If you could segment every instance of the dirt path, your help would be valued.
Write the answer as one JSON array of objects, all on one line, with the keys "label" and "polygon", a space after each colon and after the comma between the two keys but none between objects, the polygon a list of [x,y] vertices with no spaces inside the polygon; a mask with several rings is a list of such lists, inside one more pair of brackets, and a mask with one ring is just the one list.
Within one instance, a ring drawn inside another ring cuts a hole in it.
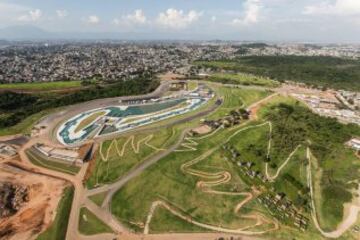
[{"label": "dirt path", "polygon": [[265,98],[264,98],[259,101],[254,103],[247,107],[247,109],[250,113],[250,119],[253,120],[257,120],[258,118],[258,111],[261,107],[262,106],[268,102],[273,98],[279,95],[281,93],[276,92],[270,95]]},{"label": "dirt path", "polygon": [[[112,140],[106,152],[106,155],[104,155],[103,150],[103,146],[104,142],[101,143],[99,151],[100,155],[102,161],[109,164],[109,156],[112,149],[113,148],[115,148],[117,155],[119,161],[121,161],[125,154],[128,145],[132,146],[130,147],[134,154],[139,154],[140,150],[141,144],[146,146],[156,151],[150,154],[150,156],[151,156],[158,153],[157,152],[161,151],[165,151],[167,149],[161,149],[154,146],[149,143],[153,138],[155,136],[152,134],[149,135],[137,141],[136,145],[135,142],[135,136],[133,135],[129,137],[128,138],[123,144],[120,149],[117,139]],[[98,184],[98,173],[94,173],[96,174],[96,184]]]},{"label": "dirt path", "polygon": [[[160,207],[167,209],[170,213],[192,224],[210,230],[227,233],[251,235],[259,235],[279,228],[278,222],[270,220],[260,214],[248,214],[240,215],[240,218],[256,220],[255,224],[246,226],[238,229],[231,229],[203,223],[193,220],[191,216],[187,216],[165,202],[163,201],[154,201],[152,204],[145,223],[144,234],[149,234],[149,228],[151,221],[156,209]],[[212,173],[202,171],[191,168],[193,166],[209,157],[212,154],[219,149],[221,145],[218,146],[204,153],[198,157],[181,165],[180,169],[185,174],[189,174],[206,180],[201,180],[197,182],[196,187],[202,192],[210,194],[246,196],[246,198],[235,206],[234,214],[238,214],[242,207],[252,200],[254,196],[254,193],[246,192],[233,192],[219,191],[212,189],[213,187],[228,183],[232,179],[232,175],[228,171],[223,171]],[[184,144],[181,146],[187,147],[189,151],[196,151],[197,142],[193,140],[197,138],[186,138],[191,143]],[[252,231],[246,230],[254,227],[259,226],[264,224],[272,224],[272,228],[260,231]],[[249,126],[237,131],[228,138],[225,143],[228,142],[239,133],[248,129],[258,127],[256,126]],[[212,134],[210,134],[201,139],[204,139]],[[262,126],[269,123],[261,124]]]},{"label": "dirt path", "polygon": [[144,232],[144,234],[149,234],[149,226],[152,218],[155,211],[158,207],[162,207],[164,208],[174,215],[185,221],[202,228],[218,232],[237,234],[250,235],[260,235],[268,232],[269,231],[278,229],[278,228],[277,224],[273,229],[260,231],[256,232],[252,231],[247,231],[248,227],[253,227],[259,225],[257,224],[237,229],[229,229],[221,227],[203,223],[201,223],[197,221],[192,219],[192,218],[181,213],[168,204],[162,201],[156,201],[152,203],[149,214],[146,221]]},{"label": "dirt path", "polygon": [[294,152],[291,152],[287,158],[277,170],[275,174],[276,175],[270,176],[270,175],[268,171],[268,163],[266,163],[265,168],[265,174],[268,180],[273,182],[274,181],[275,181],[277,177],[278,177],[281,171],[289,162],[293,156],[298,150],[301,146],[302,145],[298,145],[293,151]]},{"label": "dirt path", "polygon": [[[313,188],[312,175],[311,164],[312,166],[311,156],[311,152],[309,148],[307,148],[306,156],[309,162],[307,170],[308,174],[307,175],[308,187],[310,188],[311,204],[311,215],[315,226],[320,233],[324,236],[328,238],[337,238],[341,236],[343,234],[357,222],[358,216],[360,212],[360,198],[356,199],[354,204],[350,204],[348,211],[348,215],[344,217],[343,221],[339,224],[336,230],[329,232],[324,231],[321,227],[318,221],[316,208],[315,205],[313,192],[314,192]],[[357,192],[360,193],[360,187]]]},{"label": "dirt path", "polygon": [[[314,223],[316,227],[323,236],[330,238],[338,238],[344,233],[352,226],[356,223],[358,216],[360,212],[360,197],[357,201],[356,199],[354,204],[348,204],[345,206],[347,215],[339,225],[337,229],[331,232],[326,232],[322,230],[318,221],[314,202],[313,197],[313,191],[311,175],[311,169],[308,169],[308,183],[311,190],[312,208],[312,216]],[[213,178],[217,180],[209,182],[200,181],[197,186],[204,189],[201,190],[211,193],[225,194],[227,193],[210,190],[209,191],[209,187],[217,185],[228,181],[229,177],[224,173],[218,173],[210,174],[195,170],[188,170],[187,174],[188,173],[199,177],[208,178]],[[280,174],[283,168],[289,163],[293,156],[298,150],[302,145],[298,145],[289,155],[285,161],[281,165],[273,176],[270,175],[268,169],[268,163],[266,163],[265,173],[267,178],[271,181],[275,181]],[[253,128],[264,126],[265,124],[269,124],[270,131],[268,144],[267,151],[268,156],[270,156],[271,146],[272,125],[270,122],[266,122],[266,123],[254,126],[251,126],[241,129],[233,134],[228,140],[237,134],[243,131]],[[181,145],[186,149],[180,151],[196,151],[198,143],[194,139],[196,138],[185,138],[188,142]],[[190,166],[197,163],[196,159],[186,164]],[[307,157],[310,164],[310,151],[308,147],[307,152]],[[357,193],[360,195],[360,188]],[[162,204],[157,204],[160,206],[165,206]],[[184,164],[183,168],[188,166]],[[261,104],[265,101],[261,101],[260,105]],[[202,138],[208,137],[207,135]],[[274,94],[275,97],[278,94]],[[251,107],[257,107],[255,105]],[[181,170],[185,171],[184,169]]]}]

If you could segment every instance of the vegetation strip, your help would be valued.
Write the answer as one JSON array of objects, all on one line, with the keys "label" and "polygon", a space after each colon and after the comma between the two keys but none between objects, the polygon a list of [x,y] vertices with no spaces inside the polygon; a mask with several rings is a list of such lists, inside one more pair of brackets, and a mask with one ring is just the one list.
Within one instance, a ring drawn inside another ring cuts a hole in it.
[{"label": "vegetation strip", "polygon": [[68,222],[71,210],[72,203],[74,194],[74,187],[67,187],[64,191],[63,197],[60,202],[57,209],[57,213],[55,219],[49,228],[44,232],[40,234],[37,238],[37,240],[63,240],[65,239],[68,226]]}]

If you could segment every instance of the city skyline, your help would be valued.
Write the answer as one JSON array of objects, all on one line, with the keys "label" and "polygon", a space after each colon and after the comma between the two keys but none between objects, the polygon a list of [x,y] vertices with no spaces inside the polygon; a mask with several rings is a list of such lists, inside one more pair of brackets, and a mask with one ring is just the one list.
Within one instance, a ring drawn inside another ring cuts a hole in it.
[{"label": "city skyline", "polygon": [[[24,37],[35,38],[31,31],[35,28],[45,32],[56,33],[52,38],[76,38],[80,36],[87,38],[117,38],[148,39],[167,39],[206,40],[210,39],[231,40],[291,41],[338,42],[352,42],[356,43],[360,41],[360,2],[355,0],[325,0],[321,1],[307,0],[298,1],[286,0],[252,0],[234,1],[226,0],[221,2],[212,0],[198,2],[188,1],[158,1],[154,3],[142,0],[136,0],[131,2],[110,0],[106,2],[94,0],[88,1],[50,1],[42,2],[38,0],[25,1],[21,0],[10,1],[6,0],[0,0],[0,29],[6,29],[8,33],[19,31],[17,27],[29,28],[28,32],[22,30]],[[7,38],[4,34],[0,32],[0,38]]]}]

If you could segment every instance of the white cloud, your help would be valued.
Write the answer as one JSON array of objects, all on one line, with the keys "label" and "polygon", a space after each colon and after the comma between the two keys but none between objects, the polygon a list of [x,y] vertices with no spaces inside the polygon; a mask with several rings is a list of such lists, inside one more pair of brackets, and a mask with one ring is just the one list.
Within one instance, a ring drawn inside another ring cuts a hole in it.
[{"label": "white cloud", "polygon": [[216,16],[212,16],[211,19],[212,22],[216,22],[217,21],[217,17]]},{"label": "white cloud", "polygon": [[306,6],[303,12],[304,14],[315,15],[326,15],[324,14],[331,15],[360,15],[360,1],[358,0],[336,0],[335,2],[333,1],[323,1],[317,4]]},{"label": "white cloud", "polygon": [[133,14],[128,14],[130,15],[125,16],[125,19],[133,23],[138,24],[142,24],[146,23],[147,20],[145,15],[143,11],[144,10],[138,9],[136,10],[135,10]]},{"label": "white cloud", "polygon": [[198,12],[194,10],[190,10],[187,14],[182,11],[184,10],[179,10],[171,8],[166,10],[166,12],[161,12],[158,17],[156,21],[159,26],[167,28],[179,29],[183,29],[187,27],[195,22],[199,20],[203,13],[202,12]]},{"label": "white cloud", "polygon": [[36,10],[31,10],[27,13],[24,15],[22,15],[19,17],[18,18],[19,21],[29,22],[33,22],[39,20],[42,16],[42,11],[39,9],[34,9]]},{"label": "white cloud", "polygon": [[116,25],[120,25],[122,22],[120,19],[116,18],[114,18],[112,22],[112,23]]},{"label": "white cloud", "polygon": [[245,15],[243,18],[236,18],[232,20],[232,24],[237,25],[250,25],[258,22],[259,20],[260,15],[260,11],[262,7],[260,1],[261,0],[248,0],[244,3]]},{"label": "white cloud", "polygon": [[59,18],[63,18],[67,16],[68,16],[68,12],[65,10],[56,10],[56,13]]},{"label": "white cloud", "polygon": [[95,15],[90,15],[92,16],[88,16],[86,20],[86,22],[92,24],[96,24],[100,23],[100,19],[99,17]]},{"label": "white cloud", "polygon": [[138,24],[139,25],[147,23],[147,19],[143,11],[144,10],[138,9],[131,14],[126,15],[121,17],[120,19],[118,18],[114,18],[112,22],[114,23],[112,24],[119,25],[130,26],[134,24]]}]

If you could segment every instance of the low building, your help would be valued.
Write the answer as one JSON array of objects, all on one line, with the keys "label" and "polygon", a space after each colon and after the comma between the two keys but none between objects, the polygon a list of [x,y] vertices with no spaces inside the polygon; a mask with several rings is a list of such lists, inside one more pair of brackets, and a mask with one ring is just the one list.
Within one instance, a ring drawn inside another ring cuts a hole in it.
[{"label": "low building", "polygon": [[42,144],[35,144],[33,147],[36,151],[43,155],[47,160],[59,161],[60,162],[70,163],[78,166],[89,160],[92,150],[92,144],[86,144],[81,147],[77,148],[60,148],[49,146]]},{"label": "low building", "polygon": [[356,138],[354,138],[352,139],[346,143],[346,144],[352,148],[357,151],[360,151],[360,139]]},{"label": "low building", "polygon": [[184,81],[180,81],[182,82],[174,82],[170,84],[170,90],[173,91],[187,90],[187,83]]},{"label": "low building", "polygon": [[15,157],[13,156],[17,155],[17,151],[15,147],[11,145],[2,143],[0,143],[0,158],[6,159],[8,158]]}]

